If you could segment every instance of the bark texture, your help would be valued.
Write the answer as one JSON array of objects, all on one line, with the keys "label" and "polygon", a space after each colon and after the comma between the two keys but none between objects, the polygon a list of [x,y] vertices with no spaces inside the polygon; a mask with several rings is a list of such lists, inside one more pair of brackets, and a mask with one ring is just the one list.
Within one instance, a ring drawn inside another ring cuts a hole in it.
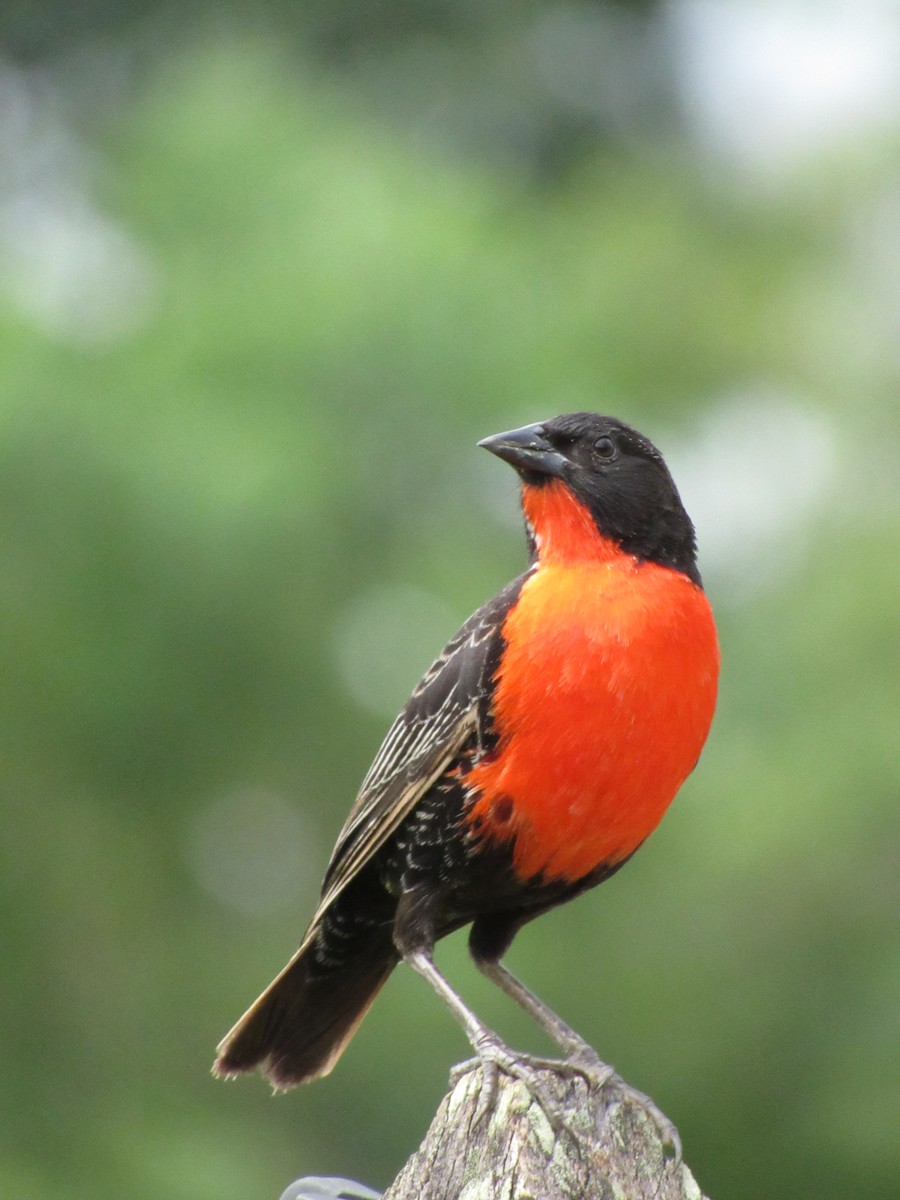
[{"label": "bark texture", "polygon": [[523,1084],[501,1073],[495,1105],[490,1113],[476,1122],[482,1075],[477,1068],[463,1075],[444,1098],[423,1143],[385,1194],[382,1200],[705,1200],[686,1165],[668,1157],[653,1119],[634,1101],[611,1086],[598,1092],[580,1078],[568,1079],[548,1068],[541,1073],[542,1084],[566,1112],[565,1126],[557,1133]]}]

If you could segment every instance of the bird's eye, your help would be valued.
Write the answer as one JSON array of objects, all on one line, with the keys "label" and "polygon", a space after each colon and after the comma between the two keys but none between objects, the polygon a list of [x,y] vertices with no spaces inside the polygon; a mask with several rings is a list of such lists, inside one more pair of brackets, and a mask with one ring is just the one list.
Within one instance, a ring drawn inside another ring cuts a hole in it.
[{"label": "bird's eye", "polygon": [[616,446],[612,439],[608,437],[601,437],[594,442],[593,450],[598,457],[606,459],[610,459],[614,457],[616,453]]}]

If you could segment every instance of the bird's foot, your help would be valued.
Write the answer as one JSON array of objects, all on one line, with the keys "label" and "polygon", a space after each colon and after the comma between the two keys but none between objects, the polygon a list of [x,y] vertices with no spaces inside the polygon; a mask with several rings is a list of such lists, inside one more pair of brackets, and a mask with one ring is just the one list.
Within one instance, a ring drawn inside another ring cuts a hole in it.
[{"label": "bird's foot", "polygon": [[[533,1070],[544,1068],[567,1078],[581,1077],[589,1088],[598,1092],[606,1091],[614,1096],[631,1102],[641,1109],[653,1123],[664,1146],[671,1148],[672,1156],[676,1165],[682,1161],[682,1144],[677,1127],[662,1111],[651,1097],[635,1088],[618,1075],[613,1066],[603,1061],[588,1043],[580,1039],[572,1040],[564,1059],[551,1059],[520,1056],[520,1060]],[[560,1111],[558,1104],[555,1110]]]},{"label": "bird's foot", "polygon": [[682,1157],[681,1139],[676,1126],[659,1108],[651,1097],[633,1087],[618,1075],[613,1066],[604,1062],[590,1045],[579,1037],[568,1039],[567,1053],[562,1063],[562,1070],[567,1074],[581,1076],[590,1088],[600,1091],[607,1090],[633,1103],[644,1111],[654,1124],[664,1147],[671,1147],[676,1164],[680,1162]]},{"label": "bird's foot", "polygon": [[558,1072],[560,1065],[559,1061],[543,1060],[513,1052],[495,1035],[479,1038],[475,1046],[477,1056],[455,1066],[450,1075],[451,1085],[455,1085],[463,1076],[476,1069],[482,1071],[482,1084],[473,1124],[478,1124],[485,1115],[491,1111],[496,1103],[500,1072],[522,1082],[529,1093],[542,1109],[555,1133],[565,1126],[565,1116],[562,1106],[549,1092],[540,1078],[540,1070],[549,1068]]},{"label": "bird's foot", "polygon": [[604,1062],[587,1042],[578,1041],[562,1061],[559,1068],[567,1075],[580,1075],[591,1088],[598,1091],[605,1090],[631,1102],[645,1112],[655,1126],[664,1146],[671,1147],[676,1165],[682,1159],[682,1144],[677,1128],[649,1096],[630,1085],[620,1076],[611,1065]]},{"label": "bird's foot", "polygon": [[567,1078],[581,1077],[590,1088],[599,1091],[618,1078],[613,1067],[602,1060],[588,1043],[579,1038],[570,1040],[564,1057],[560,1059],[533,1059],[534,1065],[541,1065]]},{"label": "bird's foot", "polygon": [[543,1070],[565,1078],[581,1077],[591,1090],[605,1091],[616,1098],[628,1101],[640,1108],[653,1123],[664,1146],[671,1148],[673,1160],[677,1166],[682,1160],[682,1143],[677,1127],[649,1096],[630,1085],[585,1042],[575,1043],[563,1059],[554,1059],[514,1053],[496,1036],[479,1040],[476,1057],[457,1065],[451,1072],[450,1081],[454,1085],[465,1075],[479,1067],[482,1072],[482,1085],[474,1120],[476,1124],[491,1110],[496,1102],[500,1072],[520,1080],[542,1109],[555,1132],[559,1132],[566,1124],[565,1109],[555,1097],[551,1096],[540,1077]]},{"label": "bird's foot", "polygon": [[676,1126],[654,1100],[625,1081],[608,1062],[604,1062],[593,1047],[584,1042],[573,1050],[562,1060],[562,1069],[565,1074],[580,1075],[589,1087],[599,1092],[607,1091],[638,1106],[653,1122],[662,1144],[672,1148],[674,1160],[679,1164],[682,1159],[682,1143]]}]

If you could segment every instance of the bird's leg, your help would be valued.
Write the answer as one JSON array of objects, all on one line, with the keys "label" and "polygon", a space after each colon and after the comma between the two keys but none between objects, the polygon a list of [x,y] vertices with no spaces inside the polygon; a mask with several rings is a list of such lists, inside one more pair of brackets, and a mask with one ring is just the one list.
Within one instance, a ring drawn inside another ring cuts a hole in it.
[{"label": "bird's leg", "polygon": [[[625,1082],[610,1064],[603,1062],[591,1046],[500,962],[473,954],[474,961],[481,972],[523,1008],[563,1051],[566,1057],[562,1064],[564,1068],[583,1076],[588,1084],[599,1089],[609,1086],[641,1107],[654,1123],[663,1142],[673,1148],[676,1162],[680,1162],[682,1155],[681,1139],[676,1126],[659,1108],[651,1098]],[[536,1064],[541,1060],[530,1059]]]},{"label": "bird's leg", "polygon": [[524,1009],[559,1047],[565,1053],[565,1060],[574,1070],[585,1075],[589,1082],[600,1088],[616,1074],[614,1068],[602,1061],[587,1041],[583,1038],[504,966],[501,962],[481,958],[476,956],[474,960],[479,970]]},{"label": "bird's leg", "polygon": [[482,1086],[475,1117],[476,1123],[494,1106],[500,1071],[521,1081],[543,1110],[552,1127],[558,1131],[564,1124],[564,1114],[542,1083],[537,1065],[513,1051],[475,1015],[434,964],[433,951],[435,940],[435,913],[440,911],[444,899],[436,889],[412,886],[402,891],[394,923],[394,943],[403,960],[426,980],[445,1003],[462,1027],[477,1056],[475,1060],[460,1065],[451,1075],[452,1081],[479,1065],[482,1071]]},{"label": "bird's leg", "polygon": [[[404,954],[405,961],[426,980],[444,1001],[462,1027],[476,1054],[483,1073],[483,1082],[475,1119],[476,1123],[492,1108],[496,1098],[499,1070],[522,1081],[544,1111],[554,1128],[559,1128],[564,1123],[559,1107],[546,1092],[534,1068],[507,1047],[497,1034],[482,1023],[438,970],[429,951],[421,948]],[[465,1063],[454,1072],[456,1077],[470,1069],[473,1064]]]}]

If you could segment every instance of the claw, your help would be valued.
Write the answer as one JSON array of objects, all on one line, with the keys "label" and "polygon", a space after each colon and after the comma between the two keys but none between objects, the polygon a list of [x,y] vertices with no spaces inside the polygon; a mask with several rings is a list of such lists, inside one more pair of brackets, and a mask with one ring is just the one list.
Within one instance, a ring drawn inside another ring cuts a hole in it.
[{"label": "claw", "polygon": [[676,1167],[682,1163],[682,1142],[677,1128],[649,1096],[628,1084],[616,1075],[610,1085],[621,1095],[636,1105],[648,1116],[655,1126],[664,1147],[669,1146],[673,1151],[672,1159]]},{"label": "claw", "polygon": [[649,1096],[628,1084],[588,1046],[562,1059],[545,1058],[513,1053],[498,1037],[479,1039],[478,1056],[455,1066],[450,1075],[451,1085],[455,1086],[463,1076],[477,1069],[482,1070],[482,1083],[473,1123],[477,1123],[491,1111],[496,1103],[500,1072],[521,1081],[545,1114],[556,1134],[566,1125],[565,1112],[557,1100],[551,1097],[539,1076],[539,1071],[546,1070],[567,1078],[581,1077],[591,1090],[601,1091],[606,1090],[638,1106],[653,1123],[664,1146],[674,1150],[672,1158],[676,1167],[682,1162],[682,1144],[677,1128]]},{"label": "claw", "polygon": [[476,1070],[482,1071],[482,1079],[478,1101],[473,1118],[473,1125],[477,1125],[493,1108],[496,1100],[499,1083],[499,1065],[490,1054],[469,1059],[453,1067],[450,1073],[450,1086],[454,1087],[466,1075]]},{"label": "claw", "polygon": [[[682,1158],[681,1140],[676,1126],[659,1108],[649,1096],[628,1084],[618,1075],[612,1066],[604,1062],[588,1044],[580,1045],[554,1068],[568,1074],[579,1074],[591,1088],[600,1091],[607,1089],[612,1090],[632,1102],[644,1111],[654,1124],[664,1146],[670,1146],[674,1152],[674,1161],[677,1166]],[[555,1065],[547,1063],[552,1069]]]},{"label": "claw", "polygon": [[472,1125],[477,1126],[489,1113],[493,1108],[496,1101],[499,1082],[499,1068],[495,1061],[481,1059],[482,1083]]},{"label": "claw", "polygon": [[617,1078],[614,1068],[599,1058],[595,1051],[585,1043],[584,1048],[568,1055],[561,1063],[563,1072],[569,1076],[578,1075],[583,1078],[588,1087],[600,1091],[609,1085],[611,1081]]},{"label": "claw", "polygon": [[492,1110],[496,1102],[500,1072],[522,1082],[533,1099],[541,1108],[554,1131],[558,1132],[565,1125],[564,1114],[559,1104],[549,1093],[539,1077],[539,1069],[546,1068],[559,1071],[560,1062],[553,1060],[541,1060],[514,1053],[496,1036],[478,1038],[476,1057],[458,1065],[451,1071],[450,1080],[454,1086],[464,1075],[475,1069],[482,1070],[482,1083],[473,1123],[477,1123]]}]

